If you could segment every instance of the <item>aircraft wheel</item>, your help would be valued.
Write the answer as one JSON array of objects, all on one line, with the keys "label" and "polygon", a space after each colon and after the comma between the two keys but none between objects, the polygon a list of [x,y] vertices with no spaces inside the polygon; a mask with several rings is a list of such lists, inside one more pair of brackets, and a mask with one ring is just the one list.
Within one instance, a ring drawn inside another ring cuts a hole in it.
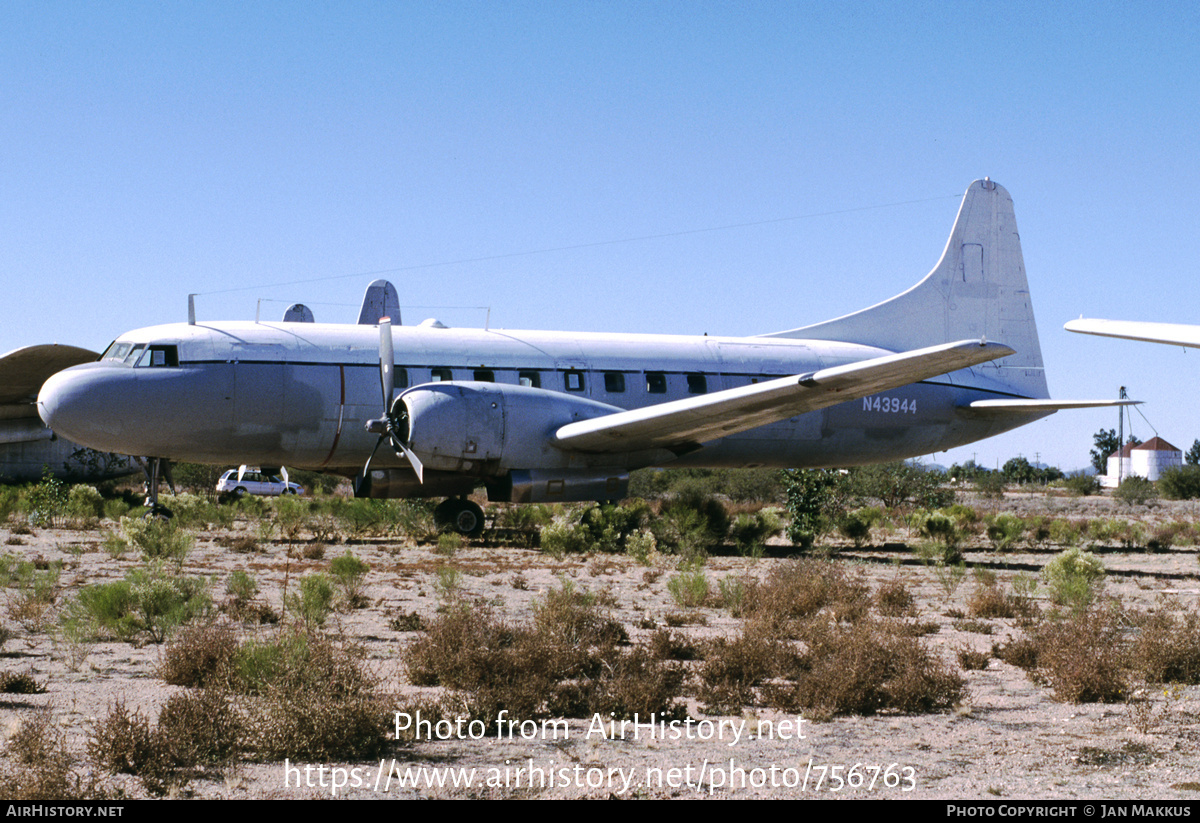
[{"label": "aircraft wheel", "polygon": [[165,506],[160,504],[151,506],[147,512],[143,516],[144,519],[156,519],[162,521],[169,521],[173,516],[173,512]]},{"label": "aircraft wheel", "polygon": [[470,500],[462,499],[450,499],[437,506],[434,513],[437,521],[452,530],[467,537],[478,537],[484,529],[484,514],[482,508]]}]

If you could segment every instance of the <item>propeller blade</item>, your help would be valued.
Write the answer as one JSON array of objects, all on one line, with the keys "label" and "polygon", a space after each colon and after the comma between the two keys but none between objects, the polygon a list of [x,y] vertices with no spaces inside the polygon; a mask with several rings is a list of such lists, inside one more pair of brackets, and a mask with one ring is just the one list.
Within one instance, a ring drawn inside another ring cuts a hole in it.
[{"label": "propeller blade", "polygon": [[362,473],[364,477],[368,474],[370,465],[379,447],[387,436],[386,432],[378,437],[376,444],[366,462]]},{"label": "propeller blade", "polygon": [[169,460],[163,459],[162,464],[162,470],[172,494],[177,494],[177,493]]},{"label": "propeller blade", "polygon": [[380,370],[384,415],[386,416],[390,411],[394,389],[394,353],[390,318],[382,317],[379,322],[380,336]]},{"label": "propeller blade", "polygon": [[419,483],[423,484],[423,465],[416,455],[405,445],[396,441],[393,441],[399,448],[409,462],[418,479]]}]

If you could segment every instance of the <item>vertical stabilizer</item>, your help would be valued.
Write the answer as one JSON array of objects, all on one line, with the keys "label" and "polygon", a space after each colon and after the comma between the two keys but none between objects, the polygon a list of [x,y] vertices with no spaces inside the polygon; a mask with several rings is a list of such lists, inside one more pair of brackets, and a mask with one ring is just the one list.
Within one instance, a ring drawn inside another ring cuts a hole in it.
[{"label": "vertical stabilizer", "polygon": [[362,325],[378,325],[382,317],[389,317],[395,325],[399,325],[401,321],[397,290],[389,281],[380,279],[371,282],[365,292],[357,324]]},{"label": "vertical stabilizer", "polygon": [[904,351],[960,340],[978,338],[1005,344],[1017,353],[976,369],[1011,387],[1014,392],[1033,399],[1049,397],[1011,197],[1003,187],[985,178],[969,185],[943,255],[929,275],[907,291],[874,306],[827,322],[764,336],[839,341],[875,346],[894,351]]}]

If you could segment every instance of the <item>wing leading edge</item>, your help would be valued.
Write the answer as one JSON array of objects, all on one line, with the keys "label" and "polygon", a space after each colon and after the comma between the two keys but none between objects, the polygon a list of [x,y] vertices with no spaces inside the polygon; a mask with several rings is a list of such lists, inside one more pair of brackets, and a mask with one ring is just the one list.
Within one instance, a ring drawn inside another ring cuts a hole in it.
[{"label": "wing leading edge", "polygon": [[1068,331],[1079,333],[1190,347],[1200,347],[1200,326],[1193,325],[1151,322],[1109,320],[1081,318],[1067,322],[1064,327]]},{"label": "wing leading edge", "polygon": [[1001,344],[966,340],[885,356],[704,395],[571,423],[557,430],[554,445],[564,449],[592,453],[624,452],[663,448],[681,453],[697,448],[699,444],[806,413],[1013,354],[1013,349]]}]

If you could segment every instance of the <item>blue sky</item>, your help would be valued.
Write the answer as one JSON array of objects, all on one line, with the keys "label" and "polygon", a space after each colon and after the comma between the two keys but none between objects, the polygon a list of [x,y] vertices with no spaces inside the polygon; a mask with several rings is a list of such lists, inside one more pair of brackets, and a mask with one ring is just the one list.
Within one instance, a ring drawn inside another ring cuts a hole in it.
[{"label": "blue sky", "polygon": [[[482,325],[481,309],[408,307],[490,307],[492,326],[741,335],[791,328],[843,314],[906,290],[937,262],[967,184],[988,175],[1014,197],[1051,391],[1058,397],[1111,397],[1125,384],[1161,435],[1185,450],[1200,433],[1193,409],[1200,351],[1078,336],[1061,330],[1076,315],[1200,323],[1200,214],[1192,176],[1200,131],[1200,8],[1193,3],[591,3],[173,3],[0,3],[0,256],[5,292],[0,351],[52,340],[100,349],[126,329],[186,319],[186,294],[195,291],[201,319],[242,319],[279,316],[290,301],[308,302],[320,320],[352,322],[371,272],[391,271],[408,323],[435,314],[451,325]],[[1114,411],[1067,413],[933,459],[947,464],[975,457],[987,466],[1021,453],[1070,468],[1085,465],[1095,430],[1117,425]],[[1138,417],[1134,430],[1145,439],[1154,432]]]}]

